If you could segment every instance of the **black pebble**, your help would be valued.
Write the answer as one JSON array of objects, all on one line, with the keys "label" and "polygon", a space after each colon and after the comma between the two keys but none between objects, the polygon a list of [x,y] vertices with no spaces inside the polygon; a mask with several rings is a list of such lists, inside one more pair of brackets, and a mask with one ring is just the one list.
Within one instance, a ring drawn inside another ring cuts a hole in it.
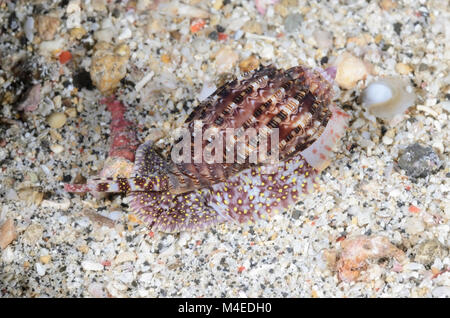
[{"label": "black pebble", "polygon": [[72,178],[71,175],[63,175],[63,182],[67,183],[71,181]]},{"label": "black pebble", "polygon": [[321,61],[321,65],[323,65],[327,63],[328,63],[328,58],[329,57],[326,56],[322,57],[320,63]]},{"label": "black pebble", "polygon": [[69,2],[69,0],[63,0],[59,2],[59,6],[62,8],[67,6]]},{"label": "black pebble", "polygon": [[217,25],[216,28],[217,32],[222,33],[225,31],[225,28],[220,25]]},{"label": "black pebble", "polygon": [[396,35],[400,35],[402,27],[402,23],[396,22],[398,23],[396,23],[393,25],[394,27],[394,31],[398,34]]},{"label": "black pebble", "polygon": [[398,164],[401,169],[405,170],[406,175],[413,178],[422,178],[427,176],[439,170],[443,163],[439,157],[434,151],[432,147],[426,146],[426,147],[416,143],[407,147],[403,153],[398,160]]},{"label": "black pebble", "polygon": [[382,51],[386,51],[393,45],[389,44],[385,43],[384,45],[383,43]]},{"label": "black pebble", "polygon": [[20,39],[20,43],[23,47],[24,46],[26,45],[28,41],[26,37],[27,36],[21,36]]},{"label": "black pebble", "polygon": [[76,73],[73,77],[73,83],[76,88],[80,89],[85,88],[89,90],[95,89],[91,79],[90,75],[87,71],[83,69]]},{"label": "black pebble", "polygon": [[8,20],[8,24],[9,28],[13,31],[15,31],[19,28],[20,24],[18,19],[14,11],[9,17]]},{"label": "black pebble", "polygon": [[209,33],[208,37],[213,40],[218,40],[218,32],[216,31],[211,31],[213,32]]},{"label": "black pebble", "polygon": [[115,8],[112,13],[112,16],[116,18],[119,18],[120,16],[120,10],[117,8]]}]

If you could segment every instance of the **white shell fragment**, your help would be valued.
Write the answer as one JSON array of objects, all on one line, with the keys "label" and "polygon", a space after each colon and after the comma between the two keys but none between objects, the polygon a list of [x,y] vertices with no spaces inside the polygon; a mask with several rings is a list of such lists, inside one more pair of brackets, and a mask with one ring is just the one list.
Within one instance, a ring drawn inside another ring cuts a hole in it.
[{"label": "white shell fragment", "polygon": [[399,78],[390,77],[388,78],[383,78],[369,84],[362,94],[362,106],[369,111],[370,114],[385,120],[392,120],[396,115],[401,114],[414,104],[416,96],[411,87],[407,87],[407,83],[403,79]]}]

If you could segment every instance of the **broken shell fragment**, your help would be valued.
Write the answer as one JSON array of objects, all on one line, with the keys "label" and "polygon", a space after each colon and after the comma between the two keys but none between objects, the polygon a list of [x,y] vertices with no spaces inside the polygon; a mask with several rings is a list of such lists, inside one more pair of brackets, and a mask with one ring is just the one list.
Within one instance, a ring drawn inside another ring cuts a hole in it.
[{"label": "broken shell fragment", "polygon": [[416,97],[414,92],[403,79],[399,78],[390,77],[388,78],[383,78],[377,81],[370,83],[362,93],[362,106],[371,114],[377,117],[386,120],[392,120],[396,115],[401,114],[414,104]]}]

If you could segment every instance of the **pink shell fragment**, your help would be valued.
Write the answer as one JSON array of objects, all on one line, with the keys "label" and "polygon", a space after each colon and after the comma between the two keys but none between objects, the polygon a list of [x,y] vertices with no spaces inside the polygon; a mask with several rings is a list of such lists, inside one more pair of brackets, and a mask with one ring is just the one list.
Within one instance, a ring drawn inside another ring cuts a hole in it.
[{"label": "pink shell fragment", "polygon": [[[365,269],[369,260],[378,259],[385,257],[394,257],[398,262],[402,262],[405,260],[405,256],[404,252],[395,246],[384,236],[357,236],[341,242],[342,250],[338,253],[336,267],[340,279],[347,282],[356,280],[359,276],[361,271]],[[398,271],[401,268],[396,264],[394,270]]]},{"label": "pink shell fragment", "polygon": [[40,101],[41,84],[38,84],[34,86],[27,92],[27,95],[25,99],[25,100],[18,105],[17,109],[20,111],[30,112],[34,111],[38,108]]},{"label": "pink shell fragment", "polygon": [[261,15],[265,15],[268,6],[278,3],[280,1],[278,0],[255,0],[255,5],[257,10]]}]

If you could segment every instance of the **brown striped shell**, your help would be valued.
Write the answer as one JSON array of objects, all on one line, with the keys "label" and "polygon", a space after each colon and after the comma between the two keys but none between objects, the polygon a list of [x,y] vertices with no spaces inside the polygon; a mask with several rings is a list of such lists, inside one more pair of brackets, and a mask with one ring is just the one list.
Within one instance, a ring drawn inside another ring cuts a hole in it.
[{"label": "brown striped shell", "polygon": [[[279,128],[279,158],[284,160],[305,149],[313,143],[323,132],[331,116],[329,106],[332,96],[332,81],[322,69],[313,69],[303,66],[297,66],[286,70],[282,70],[270,65],[261,67],[257,70],[227,83],[220,87],[210,96],[192,111],[184,124],[189,130],[191,137],[191,153],[194,157],[194,126],[200,124],[202,131],[213,128],[217,135],[225,136],[228,128],[234,128],[237,140],[244,136],[249,128],[253,128],[259,133],[268,133],[274,128]],[[245,140],[249,150],[244,153],[236,152],[234,163],[226,163],[225,157],[222,163],[207,163],[204,159],[199,163],[189,162],[169,163],[168,170],[168,187],[172,193],[182,193],[209,186],[225,180],[250,166],[248,159],[254,148],[250,137]],[[211,140],[203,139],[202,144],[202,149],[208,146]],[[180,142],[181,138],[174,143],[173,148]],[[264,161],[251,164],[264,165]]]}]

